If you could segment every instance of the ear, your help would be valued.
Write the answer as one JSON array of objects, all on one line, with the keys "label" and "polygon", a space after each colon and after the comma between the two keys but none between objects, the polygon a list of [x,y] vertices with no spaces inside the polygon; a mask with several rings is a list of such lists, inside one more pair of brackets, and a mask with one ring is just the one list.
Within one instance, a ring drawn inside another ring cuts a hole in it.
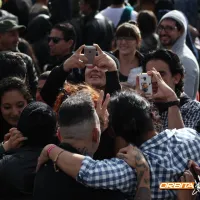
[{"label": "ear", "polygon": [[70,49],[74,43],[74,40],[70,39],[71,40],[67,41],[67,44]]},{"label": "ear", "polygon": [[92,132],[92,142],[97,143],[101,142],[100,141],[100,133],[98,129],[96,128],[94,128]]},{"label": "ear", "polygon": [[173,80],[175,85],[178,84],[181,79],[181,75],[179,73],[173,76]]},{"label": "ear", "polygon": [[60,142],[61,142],[61,139],[60,128],[59,129],[58,127],[57,132],[56,134]]}]

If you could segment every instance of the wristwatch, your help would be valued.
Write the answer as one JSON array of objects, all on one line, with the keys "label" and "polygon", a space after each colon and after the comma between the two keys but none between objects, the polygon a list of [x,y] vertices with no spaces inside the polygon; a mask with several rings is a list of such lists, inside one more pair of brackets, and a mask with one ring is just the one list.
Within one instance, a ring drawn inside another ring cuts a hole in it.
[{"label": "wristwatch", "polygon": [[172,101],[166,102],[166,104],[168,108],[172,106],[176,106],[180,107],[180,101],[178,100],[176,101]]}]

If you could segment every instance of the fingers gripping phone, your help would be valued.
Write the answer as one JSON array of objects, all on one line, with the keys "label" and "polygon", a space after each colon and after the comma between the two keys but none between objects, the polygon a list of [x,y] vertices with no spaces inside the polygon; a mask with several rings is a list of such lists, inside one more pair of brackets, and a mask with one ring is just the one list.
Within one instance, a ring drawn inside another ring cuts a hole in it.
[{"label": "fingers gripping phone", "polygon": [[90,67],[93,66],[95,55],[96,57],[96,47],[92,46],[85,46],[84,49],[84,54],[87,58],[88,59],[88,63],[86,64],[87,68],[89,65]]},{"label": "fingers gripping phone", "polygon": [[151,76],[150,76],[146,73],[141,73],[139,76],[139,80],[140,90],[142,90],[145,94],[150,95],[152,95],[152,85]]}]

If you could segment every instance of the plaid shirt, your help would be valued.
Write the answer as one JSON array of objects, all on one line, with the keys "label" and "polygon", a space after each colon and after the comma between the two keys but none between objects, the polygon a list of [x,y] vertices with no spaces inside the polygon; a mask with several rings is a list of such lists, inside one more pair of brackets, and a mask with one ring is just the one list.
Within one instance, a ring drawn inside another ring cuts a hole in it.
[{"label": "plaid shirt", "polygon": [[[147,160],[150,168],[151,174],[151,193],[152,200],[165,199],[169,199],[171,200],[176,198],[176,194],[174,190],[159,190],[159,184],[162,182],[169,182],[178,181],[179,177],[184,171],[187,167],[188,161],[191,159],[200,164],[200,137],[195,130],[186,128],[183,129],[175,130],[167,130],[155,136],[142,144],[140,148]],[[113,190],[117,190],[117,189],[126,194],[130,197],[130,196],[134,197],[136,191],[137,181],[136,171],[133,169],[122,160],[115,158],[109,160],[97,161],[94,160],[89,157],[85,157],[85,159],[83,160],[81,168],[77,177],[78,181],[86,185],[96,188],[105,188]]]},{"label": "plaid shirt", "polygon": [[[185,127],[189,127],[190,128],[196,129],[196,127],[199,120],[200,122],[200,102],[195,101],[190,99],[189,101],[180,107],[180,110]],[[162,130],[166,130],[168,127],[168,112],[166,111],[161,114],[161,119],[163,126]]]}]

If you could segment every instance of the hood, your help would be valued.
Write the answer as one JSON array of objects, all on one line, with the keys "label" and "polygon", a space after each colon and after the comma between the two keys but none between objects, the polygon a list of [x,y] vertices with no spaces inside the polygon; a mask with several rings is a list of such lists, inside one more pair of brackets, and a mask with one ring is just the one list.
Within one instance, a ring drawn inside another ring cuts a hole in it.
[{"label": "hood", "polygon": [[172,10],[174,11],[171,11],[164,15],[161,19],[159,23],[160,24],[163,20],[168,18],[173,19],[179,23],[184,29],[184,33],[182,35],[176,42],[173,46],[172,49],[172,51],[177,53],[178,55],[182,53],[179,51],[183,50],[184,44],[185,46],[187,31],[188,23],[186,18],[184,14],[181,12],[176,10]]}]

